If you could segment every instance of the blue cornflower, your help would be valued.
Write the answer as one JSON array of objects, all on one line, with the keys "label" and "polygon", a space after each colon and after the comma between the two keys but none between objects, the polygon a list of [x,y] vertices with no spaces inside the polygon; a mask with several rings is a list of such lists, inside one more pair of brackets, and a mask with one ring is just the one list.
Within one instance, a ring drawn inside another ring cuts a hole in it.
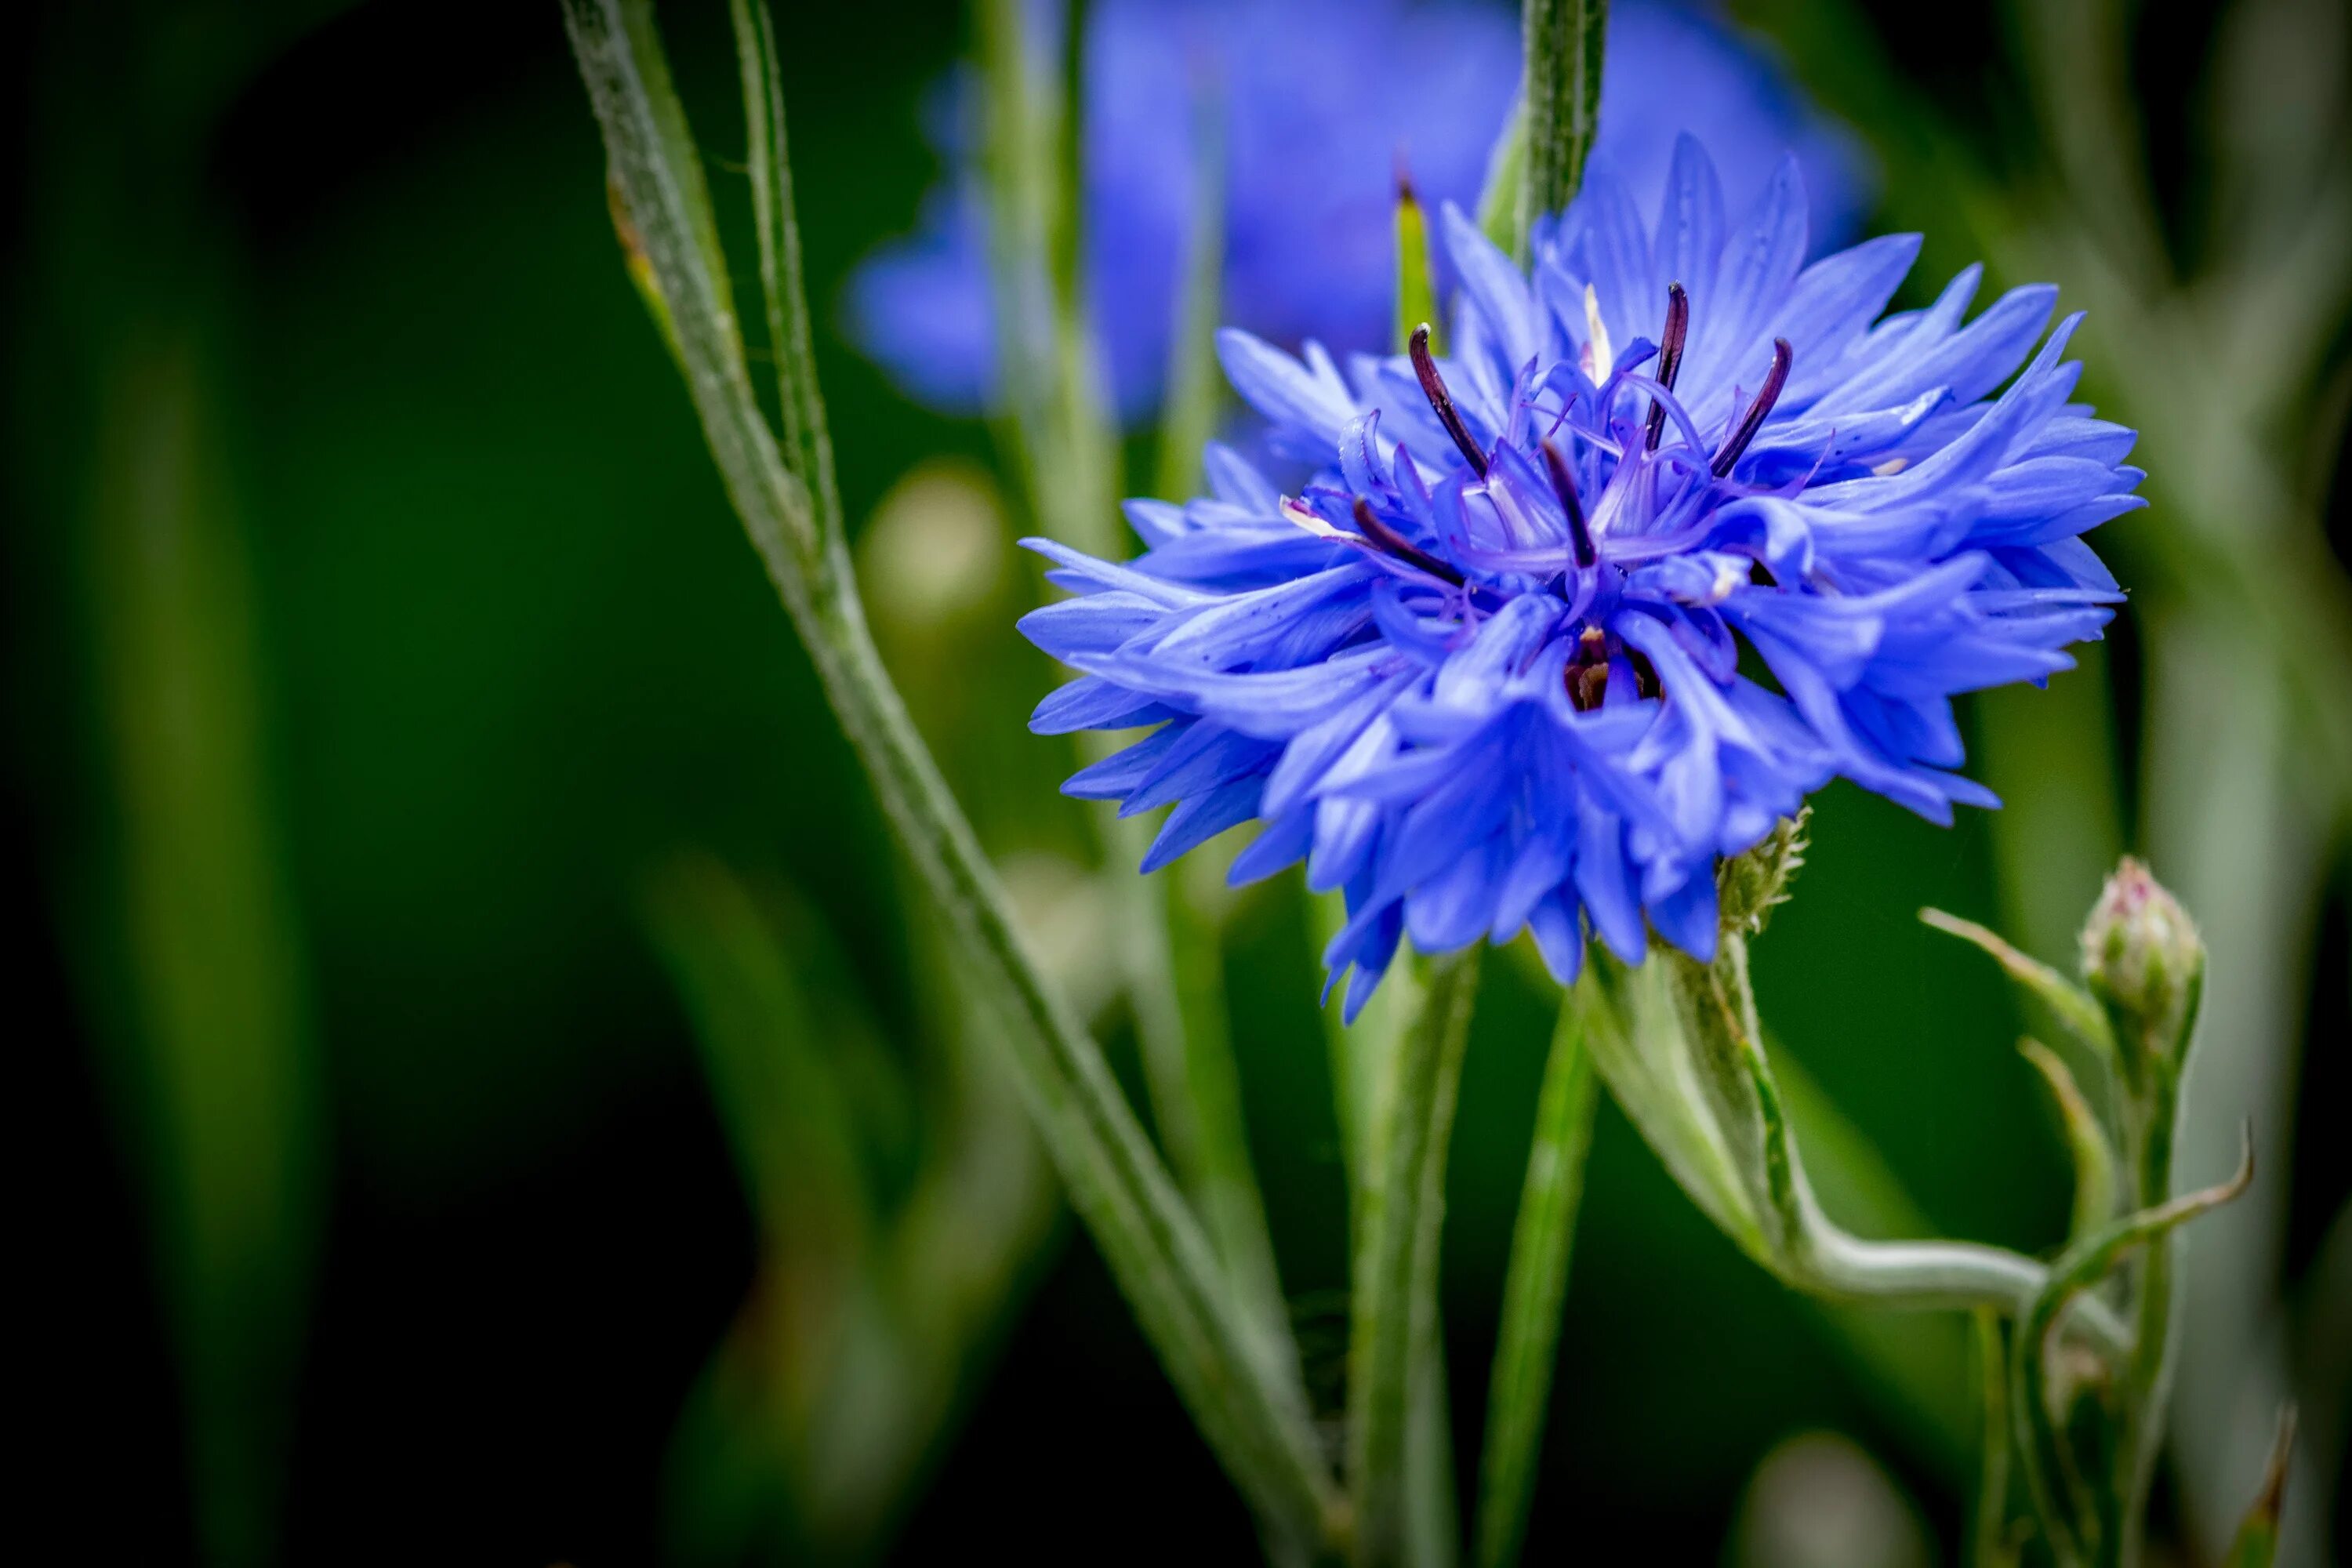
[{"label": "blue cornflower", "polygon": [[1366,1001],[1404,933],[1425,953],[1530,931],[1555,975],[1573,979],[1588,927],[1629,963],[1642,960],[1648,927],[1695,958],[1716,950],[1716,860],[1752,847],[1832,776],[1844,776],[1935,821],[1997,799],[1966,777],[1951,696],[2068,668],[2067,644],[2097,637],[2121,594],[2081,534],[2137,504],[2131,433],[2068,401],[2081,368],[2061,358],[2078,317],[2043,337],[2056,290],[2018,288],[1966,321],[1980,269],[1963,271],[1927,310],[1879,316],[1917,254],[1917,237],[1879,237],[1806,266],[1806,200],[1793,158],[1735,225],[1707,155],[1687,137],[1675,147],[1654,226],[1617,180],[1596,171],[1567,214],[1539,225],[1524,274],[1451,207],[1440,226],[1460,282],[1448,358],[1416,333],[1410,354],[1339,363],[1311,342],[1299,360],[1241,331],[1219,339],[1230,382],[1271,426],[1271,447],[1310,475],[1288,496],[1231,448],[1208,449],[1209,497],[1126,508],[1148,551],[1124,565],[1031,540],[1074,596],[1023,619],[1030,640],[1083,674],[1038,706],[1034,731],[1158,727],[1064,787],[1133,813],[1172,803],[1146,870],[1252,817],[1265,825],[1232,868],[1239,882],[1306,860],[1310,888],[1344,890],[1349,920],[1324,955],[1333,977],[1350,966],[1349,1016]]},{"label": "blue cornflower", "polygon": [[[1517,81],[1520,48],[1510,7],[1459,0],[1102,0],[1088,8],[1083,78],[1084,283],[1111,395],[1124,420],[1147,416],[1159,404],[1200,183],[1194,173],[1203,124],[1213,118],[1223,157],[1224,319],[1281,343],[1316,339],[1339,353],[1383,347],[1392,306],[1394,179],[1402,163],[1424,200],[1474,202]],[[1832,240],[1848,234],[1866,195],[1863,156],[1851,136],[1811,112],[1760,47],[1699,6],[1623,1],[1612,8],[1601,131],[1592,162],[1638,190],[1659,190],[1676,130],[1693,132],[1716,158],[1732,201],[1745,207],[1790,150],[1802,159],[1813,194],[1814,235]],[[848,301],[853,334],[917,398],[952,413],[982,412],[992,403],[996,374],[985,208],[968,92],[945,102],[932,130],[951,166],[950,182],[929,196],[916,233],[869,259],[854,281]]]}]

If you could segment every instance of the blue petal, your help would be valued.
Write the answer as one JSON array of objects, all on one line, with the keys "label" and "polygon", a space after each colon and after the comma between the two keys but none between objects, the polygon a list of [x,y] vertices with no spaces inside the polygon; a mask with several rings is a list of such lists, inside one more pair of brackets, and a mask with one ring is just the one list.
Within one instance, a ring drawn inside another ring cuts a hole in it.
[{"label": "blue petal", "polygon": [[1227,784],[1205,795],[1189,799],[1172,809],[1139,868],[1144,875],[1154,871],[1215,836],[1255,816],[1263,780],[1254,777]]}]

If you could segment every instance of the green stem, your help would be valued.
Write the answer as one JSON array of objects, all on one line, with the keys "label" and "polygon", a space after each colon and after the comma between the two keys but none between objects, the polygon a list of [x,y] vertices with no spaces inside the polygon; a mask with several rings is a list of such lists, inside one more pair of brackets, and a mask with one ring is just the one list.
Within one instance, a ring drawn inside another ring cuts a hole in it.
[{"label": "green stem", "polygon": [[[2120,1501],[2123,1521],[2118,1561],[2138,1562],[2148,1498],[2161,1446],[2178,1345],[2176,1310],[2181,1282],[2175,1272],[2175,1248],[2168,1230],[2150,1239],[2134,1285],[2136,1330],[2133,1352],[2126,1370],[2126,1385],[2116,1456],[2115,1490]],[[2158,1209],[2170,1199],[2179,1115],[2179,1082],[2170,1059],[2160,1057],[2147,1064],[2146,1097],[2126,1101],[2126,1136],[2135,1184],[2134,1205],[2142,1210]],[[2185,1041],[2196,1026],[2193,1007],[2180,1030]]]},{"label": "green stem", "polygon": [[[1099,556],[1118,555],[1119,445],[1100,395],[1100,363],[1077,282],[1078,187],[1068,74],[1048,75],[1020,0],[991,0],[982,8],[982,49],[987,79],[993,257],[1003,375],[1013,396],[1032,510],[1044,532]],[[1157,884],[1134,873],[1154,834],[1149,819],[1119,817],[1107,806],[1096,815],[1109,891],[1118,910],[1123,973],[1156,1126],[1180,1184],[1202,1222],[1249,1329],[1248,1340],[1260,1369],[1302,1423],[1309,1408],[1246,1136],[1218,973],[1219,926],[1191,906],[1173,873]],[[1214,155],[1215,115],[1205,112],[1201,188],[1176,342],[1202,344],[1202,353],[1180,353],[1162,459],[1172,481],[1179,446],[1197,454],[1216,409],[1213,336],[1222,250],[1222,157]],[[1119,743],[1088,735],[1079,748],[1089,762],[1108,755]]]},{"label": "green stem", "polygon": [[1181,502],[1198,489],[1202,447],[1214,435],[1221,401],[1222,374],[1214,346],[1222,303],[1222,266],[1225,247],[1223,100],[1210,89],[1194,113],[1192,223],[1186,238],[1181,280],[1175,307],[1167,395],[1161,420],[1155,490],[1164,500]]},{"label": "green stem", "polygon": [[1349,1473],[1355,1506],[1354,1562],[1361,1568],[1408,1562],[1407,1436],[1416,1362],[1434,1342],[1445,1165],[1478,973],[1478,947],[1433,961],[1421,1015],[1400,1039],[1364,1144],[1366,1206],[1357,1229],[1349,1370]]},{"label": "green stem", "polygon": [[[1955,1241],[1874,1241],[1855,1237],[1833,1224],[1814,1199],[1758,1028],[1742,932],[1726,929],[1712,965],[1664,948],[1634,973],[1601,960],[1578,989],[1620,990],[1626,1005],[1588,1012],[1603,1026],[1592,1036],[1597,1065],[1678,1178],[1733,1239],[1787,1284],[1817,1296],[1899,1308],[1951,1310],[1990,1305],[2014,1315],[2027,1309],[2048,1281],[2048,1271],[2035,1260],[1994,1247]],[[2129,1333],[2105,1303],[2088,1297],[2074,1303],[2069,1323],[2105,1352],[2121,1354],[2130,1346]],[[1629,1026],[1638,1032],[1630,1050],[1611,1033]],[[1670,992],[1667,1005],[1647,988]],[[1655,965],[1659,978],[1643,978]]]},{"label": "green stem", "polygon": [[1240,1306],[1255,1331],[1253,1340],[1264,1373],[1306,1419],[1308,1403],[1261,1190],[1250,1149],[1240,1079],[1231,1037],[1224,987],[1222,921],[1188,889],[1180,868],[1170,868],[1156,879],[1164,911],[1182,1047],[1182,1091],[1191,1114],[1194,1162],[1189,1187]]},{"label": "green stem", "polygon": [[1522,243],[1536,219],[1563,210],[1577,193],[1598,128],[1608,0],[1523,0],[1525,149],[1517,229]]},{"label": "green stem", "polygon": [[914,728],[867,633],[839,527],[822,528],[804,479],[789,469],[752,393],[732,314],[723,307],[698,233],[696,208],[669,154],[640,51],[651,36],[628,26],[620,0],[565,0],[567,28],[605,141],[613,181],[675,325],[687,382],[728,495],[803,639],[835,713],[872,781],[881,805],[972,971],[987,1008],[1004,1021],[1008,1061],[1068,1191],[1197,1425],[1275,1537],[1302,1542],[1327,1541],[1344,1529],[1344,1511],[1310,1426],[1259,1373],[1205,1238],[1158,1160],[1100,1054],[1024,954],[995,875]]},{"label": "green stem", "polygon": [[2018,1556],[2009,1539],[2007,1503],[2011,1457],[2006,1363],[1999,1318],[1990,1308],[1977,1308],[1971,1314],[1972,1341],[1979,1376],[1982,1423],[1980,1466],[1977,1503],[1970,1531],[1970,1560],[1975,1568],[2014,1568]]},{"label": "green stem", "polygon": [[2011,1415],[2037,1515],[2062,1566],[2094,1559],[2106,1565],[2121,1562],[2127,1538],[2120,1528],[2103,1535],[2064,1433],[2054,1419],[2052,1405],[2053,1342],[2070,1303],[2105,1279],[2126,1253],[2160,1240],[2189,1220],[2235,1199],[2251,1184],[2254,1173],[2251,1126],[2244,1133],[2240,1170],[2226,1183],[2138,1211],[2070,1246],[2050,1270],[2047,1282],[2020,1315],[2011,1361]]},{"label": "green stem", "polygon": [[1503,1568],[1517,1561],[1523,1544],[1552,1384],[1568,1275],[1597,1100],[1591,1055],[1586,1050],[1578,1009],[1567,1004],[1556,1026],[1538,1103],[1534,1132],[1506,1277],[1500,1335],[1493,1366],[1478,1509],[1477,1561],[1482,1568]]}]

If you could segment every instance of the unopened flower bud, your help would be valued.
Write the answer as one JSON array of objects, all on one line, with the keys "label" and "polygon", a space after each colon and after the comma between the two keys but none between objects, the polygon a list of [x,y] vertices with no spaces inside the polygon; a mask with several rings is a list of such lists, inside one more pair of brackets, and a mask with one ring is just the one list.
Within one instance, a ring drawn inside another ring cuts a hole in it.
[{"label": "unopened flower bud", "polygon": [[2109,878],[2082,934],[2082,963],[2084,980],[2107,1010],[2122,1050],[2153,1055],[2176,1065],[2183,1049],[2206,957],[2202,941],[2186,911],[2139,860],[2126,856]]}]

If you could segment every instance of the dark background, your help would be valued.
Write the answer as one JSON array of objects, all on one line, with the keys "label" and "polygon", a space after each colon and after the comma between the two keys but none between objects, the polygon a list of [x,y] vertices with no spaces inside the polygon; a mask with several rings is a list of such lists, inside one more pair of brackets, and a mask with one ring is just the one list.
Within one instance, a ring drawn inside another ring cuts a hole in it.
[{"label": "dark background", "polygon": [[[112,856],[85,570],[74,535],[101,400],[96,326],[155,298],[197,297],[215,386],[214,435],[247,537],[270,803],[299,931],[324,1110],[323,1232],[301,1344],[282,1521],[285,1560],[632,1563],[660,1554],[666,1457],[682,1398],[753,1280],[753,1229],[676,992],[647,942],[636,887],[648,864],[685,845],[797,889],[849,957],[837,979],[892,1029],[913,1028],[887,846],[804,662],[717,489],[684,396],[616,262],[596,137],[551,4],[44,7],[8,58],[15,115],[7,263],[16,314],[6,856],[23,1213],[32,1231],[21,1435],[37,1454],[10,1530],[93,1561],[180,1562],[196,1551],[172,1335],[158,1296],[133,1121],[102,1039],[122,985],[105,931]],[[1627,1561],[1711,1560],[1755,1463],[1792,1430],[1844,1431],[1881,1459],[1948,1546],[1958,1532],[1967,1471],[1876,1402],[1818,1317],[1740,1259],[1677,1194],[1613,1109],[1601,1114],[1529,1560],[1613,1537],[1643,1542]],[[1999,908],[1984,818],[1938,831],[1842,785],[1819,803],[1812,860],[1759,956],[1764,1012],[1941,1229],[2038,1250],[2064,1228],[2063,1157],[2027,1074],[2007,1047],[2020,1016],[1983,965],[1913,921],[1923,902],[1991,920]],[[1184,1419],[1085,1237],[1066,1223],[997,1366],[895,1548],[909,1563],[1015,1542],[1032,1560],[1234,1560],[1255,1551],[1246,1515]],[[866,516],[919,454],[995,461],[986,431],[911,408],[838,335],[834,302],[853,263],[908,224],[936,166],[915,121],[922,92],[965,47],[957,6],[869,2],[779,8],[803,227],[848,514]],[[1343,1276],[1338,1171],[1293,888],[1244,905],[1228,946],[1256,1142],[1289,1286],[1307,1325]],[[1544,998],[1507,973],[1481,1005],[1454,1151],[1446,1279],[1457,1432],[1474,1432],[1547,1020]],[[2345,871],[2337,858],[2311,965],[2287,1271],[2300,1273],[2348,1192]],[[1882,3],[1868,16],[1903,72],[1999,168],[2033,156],[2001,130],[2018,97],[1993,17]],[[2187,127],[2218,7],[2148,5],[2133,68],[2160,198],[2184,250],[2208,198]],[[723,7],[695,4],[664,18],[682,86],[720,185],[739,132]],[[2128,760],[2138,739],[2137,630],[2122,624],[2108,668]],[[1040,693],[1046,676],[1006,635],[988,657]]]}]

